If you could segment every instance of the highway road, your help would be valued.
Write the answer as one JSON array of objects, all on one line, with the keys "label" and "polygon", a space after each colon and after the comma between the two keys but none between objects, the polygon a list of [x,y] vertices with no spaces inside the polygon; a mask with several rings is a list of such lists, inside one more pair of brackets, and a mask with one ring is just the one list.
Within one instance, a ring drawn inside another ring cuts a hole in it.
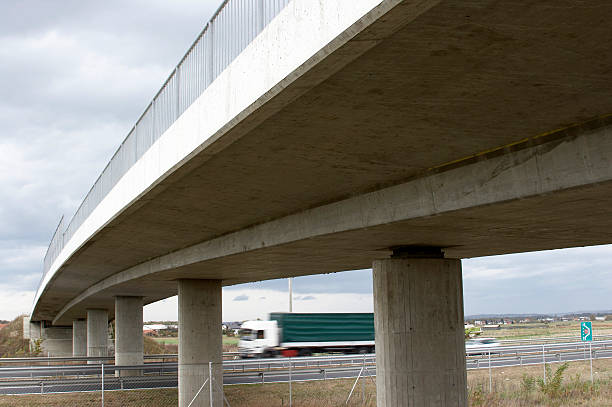
[{"label": "highway road", "polygon": [[[343,378],[356,378],[361,372],[363,376],[376,376],[375,354],[368,355],[342,355],[287,359],[283,358],[224,361],[224,385],[281,382],[296,381],[321,380]],[[100,391],[102,386],[100,374],[102,369],[100,364],[56,366],[0,367],[0,394],[19,394]],[[574,342],[545,345],[506,346],[494,348],[483,348],[471,350],[467,357],[467,369],[475,369],[492,368],[541,364],[545,360],[547,364],[569,361],[589,360],[589,348],[583,344]],[[177,387],[177,362],[164,363],[154,362],[129,368],[143,370],[144,376],[114,378],[114,365],[105,365],[104,390],[167,388]],[[612,358],[612,341],[598,341],[592,343],[593,359]]]}]

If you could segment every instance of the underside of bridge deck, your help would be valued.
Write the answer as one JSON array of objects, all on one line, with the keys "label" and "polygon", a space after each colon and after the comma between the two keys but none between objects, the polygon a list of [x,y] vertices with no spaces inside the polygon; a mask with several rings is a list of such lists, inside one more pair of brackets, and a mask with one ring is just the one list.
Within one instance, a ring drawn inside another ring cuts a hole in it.
[{"label": "underside of bridge deck", "polygon": [[610,156],[610,134],[605,116],[612,113],[610,85],[612,31],[607,23],[612,15],[612,3],[604,1],[482,1],[432,1],[417,14],[409,1],[397,5],[313,66],[307,66],[269,100],[229,127],[225,133],[149,190],[106,225],[64,263],[49,284],[32,317],[68,325],[90,308],[114,309],[113,295],[143,296],[146,304],[177,293],[176,279],[197,278],[221,280],[225,284],[370,267],[373,259],[387,257],[390,247],[400,245],[428,245],[446,248],[447,256],[457,258],[597,244],[612,243]]}]

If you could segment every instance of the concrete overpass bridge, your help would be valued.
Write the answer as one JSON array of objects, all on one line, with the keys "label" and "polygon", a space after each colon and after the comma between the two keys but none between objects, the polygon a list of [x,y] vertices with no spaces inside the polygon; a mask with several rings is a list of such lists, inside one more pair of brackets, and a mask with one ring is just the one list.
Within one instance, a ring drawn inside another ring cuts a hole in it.
[{"label": "concrete overpass bridge", "polygon": [[51,242],[31,317],[45,326],[73,326],[73,352],[104,355],[107,321],[116,319],[116,364],[136,365],[142,360],[141,326],[142,306],[179,293],[180,357],[180,403],[185,406],[209,375],[197,365],[221,360],[221,287],[251,281],[373,267],[378,361],[378,405],[467,405],[463,332],[463,307],[460,258],[612,243],[612,90],[611,3],[607,1],[558,1],[313,0],[251,1],[229,0],[215,15],[129,134],[70,222],[60,224]]}]

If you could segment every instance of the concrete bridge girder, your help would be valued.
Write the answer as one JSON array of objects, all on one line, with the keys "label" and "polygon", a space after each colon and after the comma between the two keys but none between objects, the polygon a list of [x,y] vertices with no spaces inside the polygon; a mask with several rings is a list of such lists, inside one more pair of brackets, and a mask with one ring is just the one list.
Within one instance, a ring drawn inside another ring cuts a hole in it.
[{"label": "concrete bridge girder", "polygon": [[[469,2],[436,1],[352,0],[350,9],[341,2],[295,0],[215,81],[119,181],[67,243],[38,292],[33,317],[65,325],[88,314],[88,354],[104,353],[102,320],[122,311],[118,298],[141,297],[143,305],[179,293],[182,356],[180,396],[182,405],[204,379],[218,377],[200,366],[221,356],[207,323],[220,325],[220,287],[249,281],[371,267],[374,259],[377,337],[380,344],[379,405],[403,405],[409,401],[465,405],[465,367],[457,334],[461,307],[459,258],[597,244],[611,243],[609,209],[612,199],[612,136],[609,115],[612,110],[608,76],[612,58],[601,45],[612,41],[612,31],[605,22],[612,16],[612,3],[600,1],[595,7],[561,6],[553,0],[525,4],[480,0]],[[427,347],[416,336],[429,328],[451,349],[444,359],[433,361],[445,370],[444,401],[421,398],[438,379],[423,369],[427,383],[416,384],[412,360],[417,357],[407,344],[423,355]],[[447,259],[388,259],[391,246],[442,246]],[[423,307],[454,316],[445,327],[422,321]],[[422,284],[434,286],[432,304],[417,294],[403,299],[407,287]],[[212,346],[205,358],[193,354],[200,337]],[[398,375],[413,384],[413,389],[389,384]],[[198,304],[198,290],[219,301]],[[387,362],[390,354],[402,355],[396,366]],[[395,327],[419,327],[412,333]],[[135,324],[124,325],[134,336]],[[384,302],[389,294],[399,301]],[[408,306],[408,316],[397,314]]]}]

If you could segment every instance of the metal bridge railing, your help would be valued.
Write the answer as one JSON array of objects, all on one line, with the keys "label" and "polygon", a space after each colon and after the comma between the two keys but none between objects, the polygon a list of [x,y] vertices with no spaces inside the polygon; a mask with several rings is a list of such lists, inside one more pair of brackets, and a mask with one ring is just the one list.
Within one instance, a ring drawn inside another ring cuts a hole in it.
[{"label": "metal bridge railing", "polygon": [[92,212],[122,177],[153,144],[204,91],[291,0],[225,0],[173,71],[138,120],[92,187],[64,230],[63,216],[52,238],[45,256],[41,284],[53,263],[69,240]]}]

